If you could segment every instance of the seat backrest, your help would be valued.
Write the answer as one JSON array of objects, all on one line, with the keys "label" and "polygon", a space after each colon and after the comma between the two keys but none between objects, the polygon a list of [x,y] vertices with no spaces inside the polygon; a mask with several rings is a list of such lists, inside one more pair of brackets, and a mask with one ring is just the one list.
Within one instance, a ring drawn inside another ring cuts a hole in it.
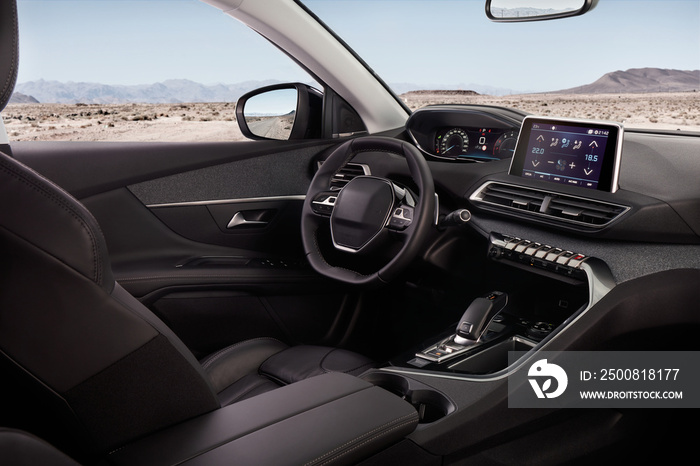
[{"label": "seat backrest", "polygon": [[[52,427],[70,441],[89,445],[94,452],[100,453],[163,427],[218,408],[219,403],[207,377],[190,351],[159,319],[115,282],[109,262],[105,240],[95,219],[82,204],[58,186],[0,151],[0,390],[13,396],[0,396],[0,425],[8,425],[5,421],[13,409],[19,419],[30,419],[27,409],[34,408],[35,416],[44,427]],[[17,42],[15,0],[1,0],[0,6],[0,73],[0,111],[9,99],[16,78]],[[49,441],[51,436],[23,425]],[[25,398],[23,407],[17,398]]]},{"label": "seat backrest", "polygon": [[200,365],[184,345],[159,319],[115,282],[110,267],[105,242],[95,219],[81,204],[57,186],[8,156],[0,154],[0,355],[15,377],[2,377],[3,384],[12,383],[18,374],[26,374],[25,381],[34,381],[41,397],[52,398],[52,405],[65,407],[85,429],[91,443],[102,451],[154,430],[217,408],[219,403]]}]

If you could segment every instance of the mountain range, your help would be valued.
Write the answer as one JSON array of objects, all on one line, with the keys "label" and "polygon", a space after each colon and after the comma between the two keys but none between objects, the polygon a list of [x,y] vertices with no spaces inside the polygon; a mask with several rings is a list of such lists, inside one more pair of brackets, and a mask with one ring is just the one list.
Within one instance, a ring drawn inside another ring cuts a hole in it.
[{"label": "mountain range", "polygon": [[[89,104],[134,103],[231,102],[235,102],[240,96],[249,90],[277,83],[273,80],[261,81],[249,81],[232,84],[222,84],[206,85],[184,79],[178,79],[143,85],[109,85],[96,83],[74,82],[64,82],[40,80],[21,83],[16,86],[11,102],[22,103],[84,103]],[[549,93],[586,94],[617,93],[667,92],[700,91],[700,70],[689,71],[654,68],[639,68],[607,73],[593,83]],[[426,89],[440,90],[469,89],[482,94],[497,95],[516,94],[521,93],[513,90],[472,84],[455,86],[433,85],[420,85],[409,83],[395,83],[390,86],[397,94]]]},{"label": "mountain range", "polygon": [[19,92],[13,92],[13,93],[10,98],[9,103],[17,103],[21,104],[30,103],[39,103],[39,101],[35,98],[31,96],[23,94]]},{"label": "mountain range", "polygon": [[139,85],[111,85],[95,83],[77,82],[66,82],[39,80],[16,84],[15,92],[30,96],[43,103],[74,103],[97,104],[128,103],[172,103],[195,102],[234,102],[242,95],[249,90],[277,83],[273,80],[261,81],[247,81],[234,84],[221,84],[207,85],[184,79],[175,79],[153,84]]},{"label": "mountain range", "polygon": [[623,71],[617,71],[606,74],[593,83],[559,91],[555,93],[578,94],[627,93],[662,92],[677,92],[700,91],[700,70],[692,70],[694,71],[651,68],[639,68]]}]

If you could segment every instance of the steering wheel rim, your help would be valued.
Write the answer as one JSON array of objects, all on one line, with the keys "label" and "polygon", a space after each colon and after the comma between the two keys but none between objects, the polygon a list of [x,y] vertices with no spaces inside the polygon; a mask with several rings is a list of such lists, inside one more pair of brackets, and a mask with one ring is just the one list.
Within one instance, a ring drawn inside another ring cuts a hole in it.
[{"label": "steering wheel rim", "polygon": [[[310,184],[303,207],[301,223],[303,247],[308,261],[317,272],[327,277],[349,284],[371,286],[387,284],[403,272],[418,254],[430,231],[434,219],[435,199],[433,178],[427,162],[417,149],[409,143],[387,137],[369,136],[348,141],[337,147],[324,162],[316,173]],[[405,240],[400,250],[390,261],[375,272],[368,274],[363,274],[347,268],[332,265],[327,262],[318,241],[319,230],[329,219],[314,212],[312,204],[316,196],[330,189],[330,181],[333,175],[357,154],[363,152],[385,152],[399,155],[405,158],[411,175],[418,186],[420,194],[417,200],[411,225],[403,232]]]}]

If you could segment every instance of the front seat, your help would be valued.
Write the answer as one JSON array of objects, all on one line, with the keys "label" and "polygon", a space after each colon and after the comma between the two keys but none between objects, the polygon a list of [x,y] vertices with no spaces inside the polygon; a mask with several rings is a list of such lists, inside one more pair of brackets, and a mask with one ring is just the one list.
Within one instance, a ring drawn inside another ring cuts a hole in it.
[{"label": "front seat", "polygon": [[[38,407],[40,423],[51,425],[47,419],[62,419],[55,427],[69,444],[90,445],[91,453],[101,454],[141,436],[226,405],[323,372],[338,371],[357,375],[371,366],[371,361],[357,354],[339,349],[309,346],[290,347],[274,339],[262,338],[241,342],[199,361],[162,321],[114,281],[104,238],[95,219],[85,207],[60,187],[0,151],[0,379],[4,391],[11,385],[22,388],[16,392]],[[16,77],[17,55],[16,2],[4,1],[0,3],[0,85],[0,111],[9,100]],[[16,403],[16,399],[0,399],[0,424],[4,409]]]}]

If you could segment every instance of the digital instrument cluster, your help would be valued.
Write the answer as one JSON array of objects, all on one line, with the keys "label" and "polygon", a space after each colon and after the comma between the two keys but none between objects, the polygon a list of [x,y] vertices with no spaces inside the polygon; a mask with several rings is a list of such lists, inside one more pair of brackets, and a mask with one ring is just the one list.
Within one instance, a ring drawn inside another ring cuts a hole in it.
[{"label": "digital instrument cluster", "polygon": [[512,157],[515,149],[518,134],[517,130],[508,130],[488,128],[445,127],[437,129],[433,149],[435,155],[444,158],[481,160],[485,161],[507,159]]},{"label": "digital instrument cluster", "polygon": [[418,148],[429,157],[450,162],[488,162],[509,159],[513,156],[522,119],[527,115],[517,110],[500,107],[461,104],[457,105],[442,104],[423,107],[415,111],[406,122],[407,133]]}]

